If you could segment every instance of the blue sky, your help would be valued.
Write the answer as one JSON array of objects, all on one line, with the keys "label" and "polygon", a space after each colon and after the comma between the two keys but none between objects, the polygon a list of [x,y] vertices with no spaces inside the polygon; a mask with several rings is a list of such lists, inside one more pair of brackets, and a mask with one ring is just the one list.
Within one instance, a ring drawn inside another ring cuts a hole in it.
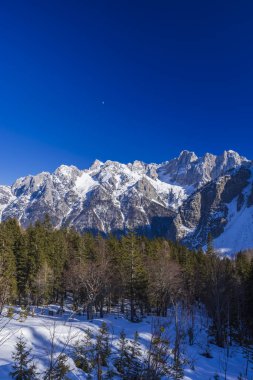
[{"label": "blue sky", "polygon": [[252,159],[253,116],[253,1],[148,0],[81,1],[51,0],[2,0],[0,8],[0,183],[10,183],[17,177],[45,170],[52,171],[62,163],[76,165],[80,168],[86,168],[95,159],[127,162],[138,159],[148,162],[160,162],[178,155],[182,149],[194,150],[199,156],[205,152],[221,153],[224,149],[233,149]]}]

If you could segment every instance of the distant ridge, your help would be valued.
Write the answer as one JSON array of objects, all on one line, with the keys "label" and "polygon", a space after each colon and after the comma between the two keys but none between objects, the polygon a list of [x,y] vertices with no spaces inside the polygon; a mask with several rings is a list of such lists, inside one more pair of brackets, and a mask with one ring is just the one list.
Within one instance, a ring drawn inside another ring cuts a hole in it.
[{"label": "distant ridge", "polygon": [[0,219],[17,218],[24,227],[44,218],[45,214],[49,215],[55,228],[71,226],[82,232],[89,231],[107,233],[122,233],[131,230],[151,236],[164,236],[172,239],[176,239],[193,248],[205,246],[208,233],[212,233],[216,247],[228,252],[253,247],[253,211],[252,162],[231,149],[218,156],[208,153],[199,158],[194,152],[183,150],[178,157],[160,164],[146,164],[140,161],[127,164],[111,161],[102,162],[96,159],[89,169],[81,170],[73,166],[62,165],[52,173],[45,172],[20,178],[11,186],[0,186]]}]

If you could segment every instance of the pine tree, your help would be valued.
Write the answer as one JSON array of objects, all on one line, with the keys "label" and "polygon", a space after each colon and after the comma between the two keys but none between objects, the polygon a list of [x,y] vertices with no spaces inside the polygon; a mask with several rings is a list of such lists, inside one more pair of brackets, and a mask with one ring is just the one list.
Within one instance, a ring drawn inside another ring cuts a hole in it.
[{"label": "pine tree", "polygon": [[130,365],[130,354],[129,350],[130,346],[129,347],[129,342],[126,338],[126,335],[123,329],[120,333],[119,340],[119,351],[117,356],[114,362],[114,364],[116,368],[124,380],[127,379],[128,371],[128,369]]},{"label": "pine tree", "polygon": [[14,253],[16,260],[16,271],[17,285],[19,304],[21,304],[21,301],[26,299],[27,295],[28,287],[27,289],[28,283],[28,272],[29,268],[27,254],[27,246],[26,237],[25,233],[20,233],[15,242],[14,247]]},{"label": "pine tree", "polygon": [[137,379],[140,377],[141,369],[141,361],[140,359],[141,355],[141,350],[139,340],[139,335],[137,331],[136,331],[134,336],[134,340],[130,343],[129,350],[129,358],[128,379]]},{"label": "pine tree", "polygon": [[15,258],[12,249],[10,240],[5,232],[2,223],[0,226],[0,313],[2,312],[3,308],[6,303],[14,298],[16,294],[16,267]]},{"label": "pine tree", "polygon": [[121,242],[122,247],[121,268],[122,277],[125,289],[125,296],[129,299],[130,305],[130,318],[131,322],[138,320],[136,313],[136,303],[142,308],[143,304],[147,302],[147,276],[142,259],[140,249],[140,242],[136,236],[132,233],[131,233],[123,238]]},{"label": "pine tree", "polygon": [[166,334],[164,326],[160,326],[160,324],[156,325],[158,326],[154,326],[154,330],[152,334],[150,345],[148,352],[146,367],[144,371],[144,379],[153,379],[157,380],[164,376],[170,374],[170,370],[168,360],[170,356],[170,351],[169,340]]},{"label": "pine tree", "polygon": [[25,340],[24,339],[23,335],[21,335],[16,344],[15,351],[12,356],[14,361],[14,363],[12,367],[13,369],[14,370],[10,372],[11,377],[16,380],[36,380],[37,378],[36,368],[30,356],[31,352],[31,349],[27,349]]},{"label": "pine tree", "polygon": [[109,338],[109,333],[107,324],[104,321],[99,329],[99,332],[96,338],[96,351],[97,361],[98,365],[99,363],[103,366],[107,366],[107,362],[109,355],[110,357],[111,350]]},{"label": "pine tree", "polygon": [[56,231],[50,232],[50,240],[52,247],[49,253],[49,264],[53,271],[53,275],[52,292],[54,301],[62,303],[64,292],[63,293],[64,287],[64,280],[62,276],[67,256],[67,245],[64,234],[63,230]]},{"label": "pine tree", "polygon": [[76,343],[75,348],[74,360],[77,367],[81,369],[85,372],[89,374],[92,370],[94,368],[95,362],[95,346],[93,342],[92,343],[93,335],[90,329],[86,329],[84,335],[82,339]]},{"label": "pine tree", "polygon": [[49,380],[68,380],[68,377],[66,376],[69,371],[69,365],[67,364],[68,356],[62,353],[57,357],[57,360],[54,366],[54,367],[49,375],[46,379]]}]

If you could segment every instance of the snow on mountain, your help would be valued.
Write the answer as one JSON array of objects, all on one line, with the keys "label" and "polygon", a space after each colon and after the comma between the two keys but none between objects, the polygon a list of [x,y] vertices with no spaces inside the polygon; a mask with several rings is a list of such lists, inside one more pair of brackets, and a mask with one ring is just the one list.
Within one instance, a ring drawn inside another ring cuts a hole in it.
[{"label": "snow on mountain", "polygon": [[202,157],[197,157],[195,153],[185,150],[180,153],[179,157],[172,160],[158,169],[159,178],[163,181],[183,186],[193,186],[197,189],[206,183],[217,178],[220,175],[233,168],[238,167],[245,163],[249,162],[246,158],[239,155],[238,153],[231,150],[225,151],[221,155],[217,156],[207,153]]},{"label": "snow on mountain", "polygon": [[227,205],[228,211],[227,219],[227,223],[224,229],[223,233],[214,240],[214,247],[219,250],[223,253],[232,254],[237,252],[241,250],[245,250],[253,247],[253,215],[252,198],[253,180],[253,176],[251,173],[251,180],[248,186],[244,190],[241,194],[240,198],[235,198]]},{"label": "snow on mountain", "polygon": [[75,184],[75,188],[74,186],[75,191],[83,197],[87,195],[86,194],[96,186],[100,185],[99,184],[98,182],[93,180],[93,179],[90,175],[86,173],[82,173],[81,176],[77,177]]},{"label": "snow on mountain", "polygon": [[253,226],[250,216],[253,212],[253,187],[252,164],[248,162],[248,165],[233,169],[220,176],[215,180],[198,189],[191,195],[186,200],[178,210],[177,214],[173,221],[174,230],[176,231],[176,238],[191,247],[196,248],[205,246],[209,232],[215,240],[215,247],[220,249],[223,253],[228,252],[232,253],[241,249],[251,246],[251,238]]},{"label": "snow on mountain", "polygon": [[[17,218],[24,227],[49,215],[54,226],[73,226],[80,231],[92,230],[106,233],[115,231],[122,232],[132,229],[154,236],[161,235],[180,240],[192,247],[200,246],[205,244],[206,235],[209,230],[214,234],[217,246],[224,247],[233,245],[237,248],[245,247],[246,239],[236,239],[237,245],[230,239],[231,226],[246,224],[249,236],[252,225],[250,216],[252,207],[242,207],[238,215],[232,212],[233,207],[226,204],[219,194],[231,190],[230,202],[240,195],[246,185],[245,173],[237,178],[238,183],[233,182],[233,171],[250,166],[251,162],[234,151],[228,150],[217,156],[207,153],[202,157],[197,157],[195,153],[188,151],[182,151],[178,157],[160,164],[153,163],[147,164],[141,161],[125,164],[110,160],[103,162],[96,160],[89,169],[81,170],[73,166],[62,165],[52,173],[45,172],[20,178],[11,187],[5,186],[0,186],[0,216],[2,221],[12,217]],[[213,200],[209,201],[210,195],[206,194],[206,186],[211,191]],[[222,180],[220,187],[215,184],[225,176],[226,180]],[[234,227],[238,232],[240,227]],[[252,244],[250,239],[247,244]],[[222,186],[226,187],[225,191]]]}]

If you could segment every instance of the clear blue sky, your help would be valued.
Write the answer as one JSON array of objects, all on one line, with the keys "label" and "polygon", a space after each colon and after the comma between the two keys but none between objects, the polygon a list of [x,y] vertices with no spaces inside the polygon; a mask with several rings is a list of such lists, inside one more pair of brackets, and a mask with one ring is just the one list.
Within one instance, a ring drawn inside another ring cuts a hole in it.
[{"label": "clear blue sky", "polygon": [[194,150],[199,156],[205,152],[221,153],[225,149],[233,149],[253,159],[252,145],[253,135],[253,1],[153,0],[105,0],[101,1],[71,0],[2,0],[0,6],[0,183],[10,183],[17,177],[43,170],[53,170],[62,163],[75,165],[84,169],[96,158],[103,160],[109,159],[127,162],[138,159],[148,162],[160,162],[174,157],[183,149]]}]

